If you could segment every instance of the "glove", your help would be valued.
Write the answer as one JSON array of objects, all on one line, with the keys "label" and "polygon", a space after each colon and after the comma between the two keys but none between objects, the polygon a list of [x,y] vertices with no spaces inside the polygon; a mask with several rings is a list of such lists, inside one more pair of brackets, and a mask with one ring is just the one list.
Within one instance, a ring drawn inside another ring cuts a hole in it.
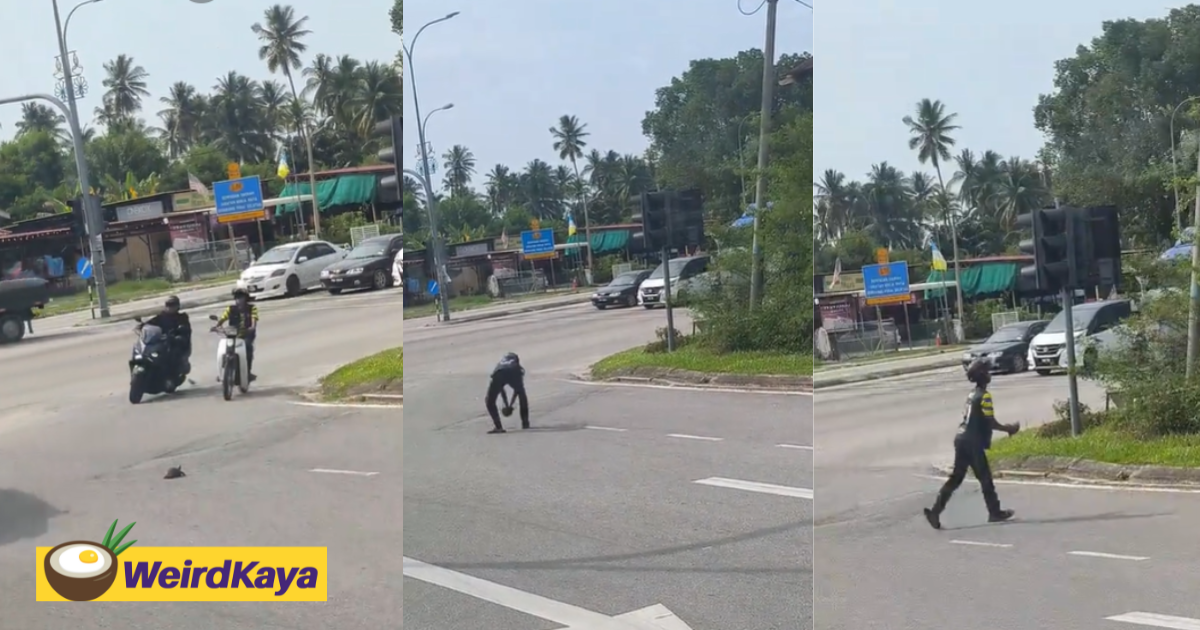
[{"label": "glove", "polygon": [[504,417],[510,417],[515,409],[511,406],[506,406],[502,408],[501,412]]}]

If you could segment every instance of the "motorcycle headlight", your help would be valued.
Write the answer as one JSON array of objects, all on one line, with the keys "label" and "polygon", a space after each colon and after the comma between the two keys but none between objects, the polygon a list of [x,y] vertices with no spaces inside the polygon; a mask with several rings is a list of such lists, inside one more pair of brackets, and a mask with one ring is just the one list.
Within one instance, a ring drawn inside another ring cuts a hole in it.
[{"label": "motorcycle headlight", "polygon": [[160,353],[155,352],[151,353],[151,355],[152,358],[156,358],[160,355],[158,354]]},{"label": "motorcycle headlight", "polygon": [[966,361],[970,361],[973,357],[970,353],[966,353],[962,355],[962,360]]},{"label": "motorcycle headlight", "polygon": [[279,269],[272,272],[271,277],[278,277],[282,276],[286,273],[286,269]]}]

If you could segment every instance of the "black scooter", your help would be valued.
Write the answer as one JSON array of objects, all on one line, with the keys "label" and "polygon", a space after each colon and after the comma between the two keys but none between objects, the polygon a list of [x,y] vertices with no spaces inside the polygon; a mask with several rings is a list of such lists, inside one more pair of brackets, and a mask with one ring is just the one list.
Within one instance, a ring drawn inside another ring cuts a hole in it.
[{"label": "black scooter", "polygon": [[129,402],[138,405],[146,394],[174,393],[186,379],[186,374],[180,373],[181,367],[176,357],[179,341],[171,338],[159,327],[144,324],[140,318],[135,318],[139,325],[133,331],[138,338],[133,347],[129,362],[130,374]]}]

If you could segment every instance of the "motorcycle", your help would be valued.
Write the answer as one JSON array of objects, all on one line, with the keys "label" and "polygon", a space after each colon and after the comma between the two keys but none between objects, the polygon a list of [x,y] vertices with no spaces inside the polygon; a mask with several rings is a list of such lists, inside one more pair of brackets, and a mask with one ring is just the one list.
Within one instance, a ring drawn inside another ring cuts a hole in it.
[{"label": "motorcycle", "polygon": [[[242,394],[248,393],[250,381],[245,341],[239,338],[237,329],[229,326],[222,326],[213,331],[223,336],[218,346],[218,379],[222,385],[222,393],[224,400],[228,401],[232,399],[234,386],[238,388]],[[211,321],[220,321],[216,315],[209,315]]]},{"label": "motorcycle", "polygon": [[136,318],[139,325],[133,331],[137,338],[133,346],[129,362],[130,374],[129,400],[131,404],[139,404],[146,394],[174,393],[186,377],[176,373],[178,369],[173,363],[170,340],[160,327],[143,324],[141,318]]}]

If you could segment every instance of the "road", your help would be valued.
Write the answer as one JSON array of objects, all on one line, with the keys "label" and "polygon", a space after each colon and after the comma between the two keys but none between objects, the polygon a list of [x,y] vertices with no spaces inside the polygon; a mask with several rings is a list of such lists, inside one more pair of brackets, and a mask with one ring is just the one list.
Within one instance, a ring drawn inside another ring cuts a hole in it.
[{"label": "road", "polygon": [[[812,397],[731,393],[586,384],[568,378],[604,356],[652,339],[665,320],[662,310],[596,310],[584,305],[445,327],[414,319],[406,323],[407,407],[405,482],[405,624],[408,630],[552,630],[558,628],[648,628],[708,630],[788,630],[811,627]],[[482,399],[492,365],[507,351],[518,351],[526,368],[534,429],[492,436]],[[660,604],[676,616],[675,625],[612,626],[612,619]],[[691,330],[687,318],[677,314],[677,329]]]},{"label": "road", "polygon": [[[130,323],[81,328],[46,326],[19,344],[0,347],[0,591],[0,628],[18,630],[170,628],[174,629],[273,628],[304,629],[397,627],[402,611],[400,552],[402,545],[402,411],[300,406],[294,392],[341,364],[403,342],[399,291],[337,296],[319,294],[260,304],[261,324],[255,370],[261,376],[249,394],[225,403],[215,385],[217,335],[207,333],[207,315],[218,307],[190,311],[195,326],[193,376],[197,384],[183,387],[177,396],[130,405],[127,399],[127,361],[133,340]],[[141,546],[325,546],[329,547],[329,602],[310,605],[250,604],[143,604],[34,604],[34,546],[52,546],[72,539],[99,540],[113,519],[138,523],[130,536]],[[182,465],[187,477],[169,481],[162,479],[168,467]],[[372,476],[317,473],[314,469],[374,472]]]},{"label": "road", "polygon": [[[944,531],[931,530],[920,511],[931,504],[941,480],[931,478],[930,462],[945,462],[952,456],[951,444],[968,386],[959,367],[937,373],[825,390],[816,394],[819,491],[814,542],[821,558],[815,578],[818,630],[892,630],[1034,628],[1089,630],[1152,628],[1200,629],[1200,605],[1194,595],[1200,587],[1194,567],[1200,560],[1200,548],[1195,543],[1195,523],[1200,521],[1200,495],[1003,482],[998,487],[1002,503],[1018,512],[1015,522],[989,526],[978,486],[969,482],[956,494],[943,518]],[[1001,421],[1020,421],[1027,426],[1045,421],[1055,400],[1066,399],[1065,377],[998,376],[992,387]],[[1081,399],[1086,404],[1103,406],[1103,392],[1081,380]],[[1152,615],[1191,618],[1185,623]]]}]

